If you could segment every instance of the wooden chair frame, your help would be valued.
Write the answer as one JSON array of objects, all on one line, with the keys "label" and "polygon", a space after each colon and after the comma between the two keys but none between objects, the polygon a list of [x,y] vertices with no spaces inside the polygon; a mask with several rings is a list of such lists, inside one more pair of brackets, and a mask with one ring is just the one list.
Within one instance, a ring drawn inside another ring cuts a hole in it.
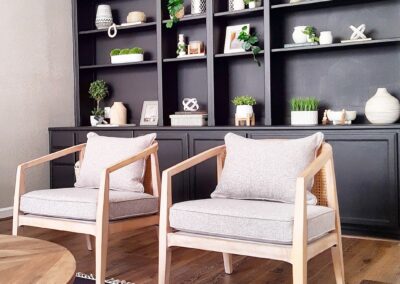
[{"label": "wooden chair frame", "polygon": [[[307,261],[314,257],[327,249],[331,249],[333,260],[336,283],[345,284],[340,221],[332,149],[329,144],[324,143],[317,157],[300,175],[297,179],[295,203],[293,241],[291,245],[280,245],[209,236],[173,231],[169,223],[169,210],[172,205],[172,177],[213,157],[217,157],[217,175],[220,180],[226,154],[226,146],[221,146],[211,149],[178,164],[164,171],[162,175],[161,207],[160,212],[159,259],[159,284],[169,283],[170,274],[171,252],[170,248],[175,246],[219,252],[223,253],[225,272],[230,275],[233,271],[231,254],[235,254],[279,260],[291,263],[293,267],[293,284],[307,283]],[[308,243],[306,192],[306,184],[315,176],[322,173],[325,180],[322,190],[316,193],[320,204],[335,209],[335,229],[316,241]]]},{"label": "wooden chair frame", "polygon": [[13,214],[13,235],[18,235],[18,230],[20,226],[30,226],[84,234],[87,236],[87,245],[89,250],[92,250],[91,237],[95,237],[96,255],[96,284],[104,284],[106,268],[108,243],[108,235],[111,233],[137,229],[150,226],[157,226],[159,223],[159,213],[140,217],[135,217],[128,219],[109,221],[109,182],[110,174],[141,159],[147,159],[144,184],[146,193],[159,197],[160,191],[160,178],[159,165],[157,153],[159,145],[155,142],[152,146],[137,154],[113,165],[103,170],[101,177],[101,182],[99,190],[96,218],[94,222],[75,220],[63,219],[52,217],[46,217],[34,215],[26,215],[20,211],[20,198],[25,192],[25,174],[26,170],[33,167],[59,158],[67,155],[79,152],[79,161],[83,162],[86,144],[77,145],[42,157],[22,164],[18,166],[17,173]]}]

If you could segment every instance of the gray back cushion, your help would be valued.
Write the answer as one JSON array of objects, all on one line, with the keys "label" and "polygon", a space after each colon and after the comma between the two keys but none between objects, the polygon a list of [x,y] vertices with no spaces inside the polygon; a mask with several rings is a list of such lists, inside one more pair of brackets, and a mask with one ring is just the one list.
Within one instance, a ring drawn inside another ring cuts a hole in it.
[{"label": "gray back cushion", "polygon": [[[258,200],[265,200],[289,203],[294,203],[295,199],[296,184],[296,180],[299,174],[315,159],[324,137],[320,132],[306,138],[290,140],[255,140],[249,139],[230,133],[226,135],[225,140],[227,154],[223,171],[222,170],[221,180],[216,189],[211,196],[213,198],[224,198]],[[307,187],[307,204],[316,204],[318,199],[310,192],[312,187],[312,181]]]},{"label": "gray back cushion", "polygon": [[[156,138],[156,134],[150,134],[135,138],[122,138],[98,136],[97,134],[92,133],[88,135],[88,139],[84,157],[75,186],[79,188],[100,188],[101,174],[104,169],[112,165],[137,154],[150,146]],[[110,189],[125,191],[144,192],[143,181],[145,170],[145,160],[140,160],[110,174]]]}]

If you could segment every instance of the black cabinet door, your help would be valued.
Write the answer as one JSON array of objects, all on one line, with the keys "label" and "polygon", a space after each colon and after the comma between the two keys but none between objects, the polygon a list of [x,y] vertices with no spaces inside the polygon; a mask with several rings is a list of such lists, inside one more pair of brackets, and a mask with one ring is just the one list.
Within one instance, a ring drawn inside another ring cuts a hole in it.
[{"label": "black cabinet door", "polygon": [[[166,169],[175,165],[188,158],[188,134],[185,132],[159,131],[161,132],[157,132],[157,141],[159,145],[158,155],[159,159],[160,169],[161,172]],[[174,203],[184,201],[189,199],[189,172],[184,172],[173,177],[172,184],[173,188],[172,197]],[[135,131],[135,137],[144,135],[153,132],[149,131]]]}]

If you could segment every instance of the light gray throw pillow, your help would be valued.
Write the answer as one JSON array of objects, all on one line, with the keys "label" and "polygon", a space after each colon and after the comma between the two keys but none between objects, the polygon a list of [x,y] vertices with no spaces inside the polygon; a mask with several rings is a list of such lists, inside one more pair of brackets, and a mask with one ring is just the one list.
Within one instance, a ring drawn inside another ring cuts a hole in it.
[{"label": "light gray throw pillow", "polygon": [[[101,174],[104,169],[112,165],[137,154],[150,146],[156,138],[156,134],[150,134],[135,138],[121,138],[100,136],[94,133],[89,133],[84,157],[75,186],[79,188],[100,188]],[[145,170],[145,160],[140,160],[110,174],[110,189],[125,191],[144,192],[143,181]]]},{"label": "light gray throw pillow", "polygon": [[[296,180],[299,175],[316,157],[317,152],[321,145],[325,136],[320,132],[306,138],[290,140],[257,140],[249,139],[230,133],[225,136],[225,141],[227,153],[225,164],[221,177],[221,180],[216,189],[211,196],[213,198],[222,198],[277,201],[287,203],[294,203],[295,199],[296,184]],[[314,205],[317,203],[316,197],[310,192],[312,187],[312,181],[307,187],[307,203]]]}]

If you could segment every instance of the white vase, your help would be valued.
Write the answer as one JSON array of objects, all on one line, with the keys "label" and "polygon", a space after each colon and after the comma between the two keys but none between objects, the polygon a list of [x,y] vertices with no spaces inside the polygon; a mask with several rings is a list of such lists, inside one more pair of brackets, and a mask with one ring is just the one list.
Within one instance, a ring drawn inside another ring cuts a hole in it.
[{"label": "white vase", "polygon": [[245,5],[244,0],[229,0],[229,11],[237,11],[245,9]]},{"label": "white vase", "polygon": [[320,34],[319,41],[321,45],[323,45],[332,44],[333,42],[333,36],[331,31],[322,31]]},{"label": "white vase", "polygon": [[256,8],[256,1],[252,1],[248,3],[250,4],[248,5],[250,9]]},{"label": "white vase", "polygon": [[318,111],[292,111],[291,114],[291,125],[295,126],[314,125],[318,125]]},{"label": "white vase", "polygon": [[250,114],[250,116],[254,113],[253,110],[253,106],[247,105],[239,105],[237,106],[236,107],[236,116],[239,118],[247,118]]},{"label": "white vase", "polygon": [[399,119],[400,115],[400,104],[398,99],[393,96],[388,92],[386,88],[378,88],[376,93],[366,104],[365,113],[368,120],[373,124],[388,124],[395,123]]},{"label": "white vase", "polygon": [[112,14],[111,7],[110,5],[99,5],[97,9],[96,18],[95,22],[97,29],[106,29],[110,27],[113,23],[113,18]]},{"label": "white vase", "polygon": [[124,106],[122,102],[114,102],[113,106],[111,107],[110,114],[110,123],[113,125],[126,125],[127,123],[127,110],[125,106]]},{"label": "white vase", "polygon": [[258,0],[254,1],[256,2],[256,7],[261,7],[262,5],[262,0]]},{"label": "white vase", "polygon": [[104,117],[100,116],[96,116],[92,115],[91,114],[90,119],[91,126],[95,126],[100,125],[103,123],[104,119]]},{"label": "white vase", "polygon": [[199,14],[206,13],[206,0],[191,0],[191,14]]},{"label": "white vase", "polygon": [[308,37],[304,32],[307,26],[296,26],[292,35],[293,41],[298,44],[302,44],[307,43],[308,39]]},{"label": "white vase", "polygon": [[145,59],[144,58],[143,54],[128,54],[124,55],[121,55],[111,56],[111,63],[114,64],[128,63],[141,62]]}]

